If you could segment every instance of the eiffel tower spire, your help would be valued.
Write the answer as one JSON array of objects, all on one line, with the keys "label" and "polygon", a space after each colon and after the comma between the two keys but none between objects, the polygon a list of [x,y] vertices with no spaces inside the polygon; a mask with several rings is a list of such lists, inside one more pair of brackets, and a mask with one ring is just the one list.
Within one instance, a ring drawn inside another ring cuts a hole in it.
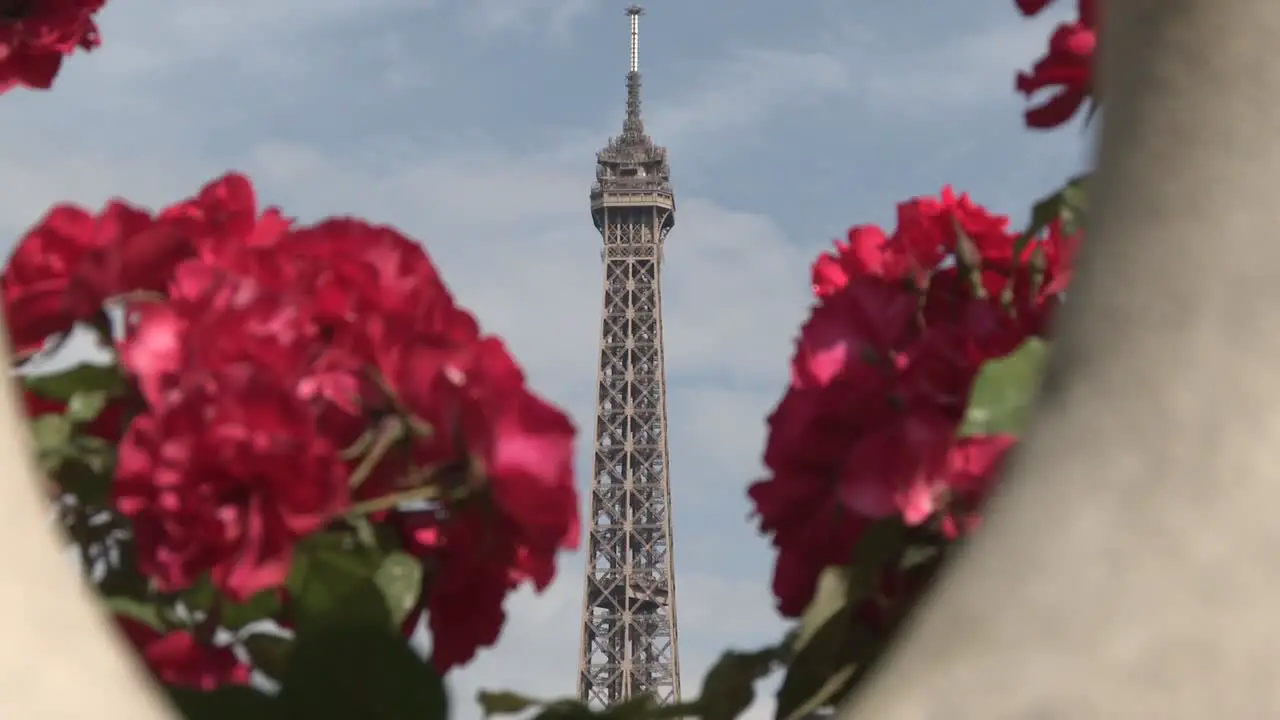
[{"label": "eiffel tower spire", "polygon": [[641,114],[641,91],[642,83],[638,60],[639,18],[645,12],[639,5],[631,5],[626,11],[630,21],[630,63],[627,78],[627,94],[626,113],[623,128],[623,137],[634,141],[638,141],[646,135]]}]

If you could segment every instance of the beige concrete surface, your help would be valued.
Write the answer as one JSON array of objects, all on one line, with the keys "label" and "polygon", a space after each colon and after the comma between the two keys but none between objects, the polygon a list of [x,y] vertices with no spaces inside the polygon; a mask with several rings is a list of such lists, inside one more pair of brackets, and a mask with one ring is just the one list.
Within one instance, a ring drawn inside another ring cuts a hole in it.
[{"label": "beige concrete surface", "polygon": [[1101,70],[1106,85],[1096,212],[1037,420],[984,527],[870,687],[843,712],[850,720],[1267,719],[1280,717],[1280,291],[1280,3],[1274,0],[1100,0],[1107,9]]},{"label": "beige concrete surface", "polygon": [[[0,383],[0,457],[4,457],[0,510],[0,546],[4,549],[0,572],[0,720],[92,719],[97,720],[159,720],[174,717],[155,693],[149,679],[137,665],[132,650],[120,644],[88,588],[79,579],[50,523],[48,501],[39,488],[12,383]],[[0,342],[0,366],[11,366],[8,342]]]}]

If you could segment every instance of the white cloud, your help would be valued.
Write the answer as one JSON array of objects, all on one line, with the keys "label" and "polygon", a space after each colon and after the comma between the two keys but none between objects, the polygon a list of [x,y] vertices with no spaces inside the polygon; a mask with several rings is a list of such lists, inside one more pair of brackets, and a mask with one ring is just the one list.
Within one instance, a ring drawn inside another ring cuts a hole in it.
[{"label": "white cloud", "polygon": [[563,38],[571,25],[593,7],[595,0],[469,0],[467,4],[472,13],[473,21],[481,28],[488,31],[527,28],[547,29],[555,36]]},{"label": "white cloud", "polygon": [[663,290],[664,308],[671,310],[665,325],[669,347],[667,357],[671,372],[744,385],[759,383],[779,384],[787,378],[786,363],[791,351],[791,337],[806,313],[810,298],[808,268],[812,258],[767,215],[726,209],[709,200],[694,198],[680,203],[676,228],[668,239]]},{"label": "white cloud", "polygon": [[[430,0],[250,0],[188,0],[158,12],[154,2],[110,3],[100,16],[105,44],[93,54],[94,73],[109,74],[127,83],[158,74],[171,74],[203,63],[250,70],[257,73],[303,73],[314,64],[347,54],[353,43],[364,38],[334,31],[370,18],[403,15],[418,23],[426,22],[436,3]],[[326,43],[315,42],[320,35],[331,39]]]},{"label": "white cloud", "polygon": [[1045,51],[1047,37],[1053,26],[1070,13],[1071,3],[1057,3],[1036,18],[1026,19],[1014,10],[1012,0],[1001,0],[1000,13],[993,18],[979,15],[984,21],[942,39],[931,33],[886,36],[863,29],[855,33],[858,41],[847,45],[846,60],[857,73],[856,83],[867,96],[867,104],[922,117],[946,107],[985,108],[993,101],[1012,97],[1015,71],[1027,67]]},{"label": "white cloud", "polygon": [[812,102],[835,96],[849,89],[850,73],[839,57],[831,53],[781,50],[741,50],[704,71],[687,91],[676,96],[675,101],[647,112],[647,124],[656,137],[673,148],[696,146],[701,139],[753,127],[779,112],[793,112]]}]

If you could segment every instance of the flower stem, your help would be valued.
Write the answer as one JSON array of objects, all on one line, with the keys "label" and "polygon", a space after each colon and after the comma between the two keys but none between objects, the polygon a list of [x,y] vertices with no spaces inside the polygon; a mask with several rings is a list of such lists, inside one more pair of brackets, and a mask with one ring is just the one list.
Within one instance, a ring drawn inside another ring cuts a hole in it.
[{"label": "flower stem", "polygon": [[391,449],[406,436],[406,425],[400,418],[392,416],[384,420],[372,445],[350,477],[349,484],[351,488],[358,488],[367,480],[377,466]]},{"label": "flower stem", "polygon": [[383,496],[356,504],[346,513],[347,517],[359,517],[386,510],[392,509],[401,504],[409,502],[437,499],[440,495],[440,488],[430,485]]}]

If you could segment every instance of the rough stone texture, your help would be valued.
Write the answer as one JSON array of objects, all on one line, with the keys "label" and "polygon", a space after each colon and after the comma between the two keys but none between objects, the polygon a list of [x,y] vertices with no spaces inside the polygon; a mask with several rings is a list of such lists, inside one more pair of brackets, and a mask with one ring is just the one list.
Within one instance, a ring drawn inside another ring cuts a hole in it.
[{"label": "rough stone texture", "polygon": [[1142,718],[1280,718],[1280,348],[1280,54],[1280,4],[1274,0],[1101,0],[1107,9],[1102,66],[1107,95],[1094,221],[1037,420],[981,535],[956,564],[872,685],[844,711],[844,717],[879,720],[958,720]]}]

